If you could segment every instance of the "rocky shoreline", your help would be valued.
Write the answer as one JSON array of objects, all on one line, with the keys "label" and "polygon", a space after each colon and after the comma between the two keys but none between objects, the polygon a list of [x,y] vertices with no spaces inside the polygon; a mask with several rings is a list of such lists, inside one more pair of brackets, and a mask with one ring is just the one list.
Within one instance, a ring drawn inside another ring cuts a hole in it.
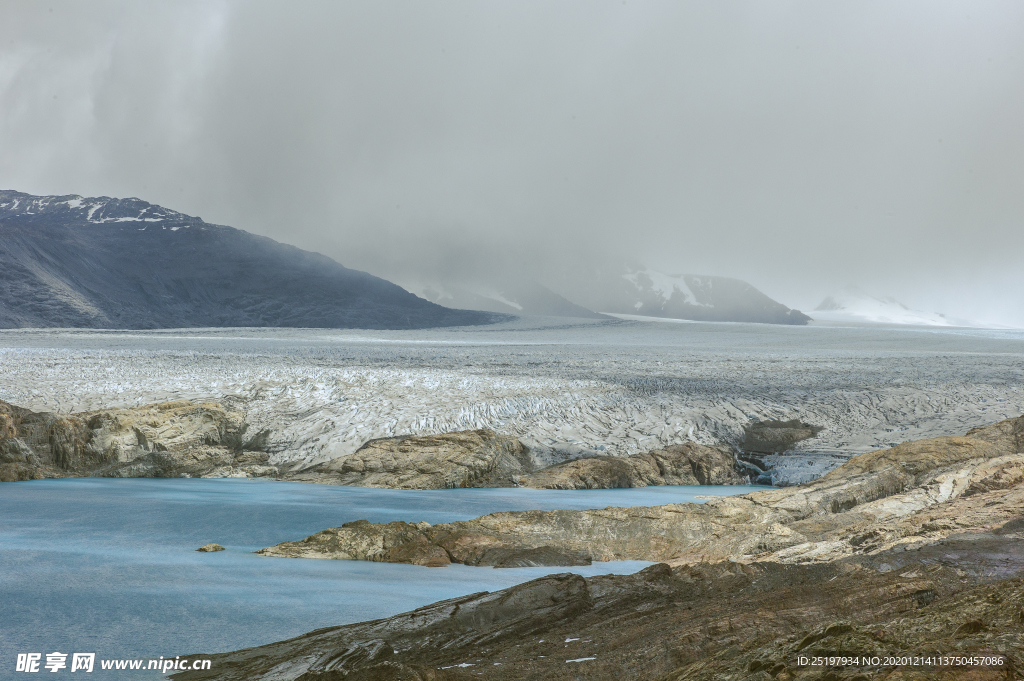
[{"label": "rocky shoreline", "polygon": [[[675,568],[660,563],[633,575],[584,578],[573,574],[552,575],[501,591],[444,601],[387,619],[319,630],[290,640],[213,657],[211,672],[184,672],[171,677],[180,680],[292,679],[326,681],[495,679],[500,681],[622,678],[666,681],[777,680],[853,681],[1000,680],[1019,678],[1024,658],[1021,642],[1024,582],[1018,577],[998,579],[975,565],[998,558],[1004,571],[1024,568],[1024,541],[1015,537],[995,543],[945,542],[933,550],[907,557],[883,553],[871,560],[812,565],[707,563]],[[882,661],[933,654],[995,660],[994,664],[909,665]],[[840,655],[879,658],[878,665],[800,665],[800,659]],[[970,554],[976,561],[948,558]],[[884,570],[885,560],[900,567]]]},{"label": "rocky shoreline", "polygon": [[243,413],[218,403],[167,402],[127,409],[100,410],[63,416],[44,412],[34,412],[0,401],[0,482],[60,477],[264,477],[298,482],[399,489],[436,489],[478,487],[529,487],[541,489],[600,489],[658,485],[741,484],[747,481],[730,449],[687,443],[627,457],[589,457],[546,467],[516,438],[483,429],[419,436],[403,436],[369,440],[353,453],[306,468],[296,461],[270,465],[267,429],[251,434]]},{"label": "rocky shoreline", "polygon": [[[472,594],[383,620],[326,629],[267,646],[213,656],[213,671],[178,674],[175,679],[459,679],[464,678],[525,679],[627,678],[650,679],[1015,679],[1024,671],[1024,585],[1019,575],[1024,565],[1024,416],[955,436],[921,440],[858,456],[825,477],[808,484],[706,502],[645,508],[495,514],[448,525],[356,523],[264,550],[265,554],[349,558],[358,540],[375,550],[379,538],[393,557],[436,555],[488,564],[487,555],[544,557],[545,552],[601,560],[624,558],[662,561],[634,575],[585,578],[569,574],[550,576],[495,593]],[[831,655],[879,658],[880,662],[824,665],[801,664],[799,659]],[[906,656],[953,656],[961,661],[916,664],[899,659]]]},{"label": "rocky shoreline", "polygon": [[456,562],[471,565],[492,565],[510,561],[516,552],[543,552],[566,566],[565,556],[584,556],[592,560],[638,560],[688,562],[730,560],[825,561],[901,544],[939,540],[968,528],[1007,522],[1024,502],[1024,447],[1024,418],[970,431],[966,436],[929,439],[855,457],[839,469],[812,483],[739,496],[710,499],[706,503],[574,511],[529,511],[496,513],[471,520],[444,524],[355,522],[261,550],[267,556],[355,559],[434,565]]},{"label": "rocky shoreline", "polygon": [[167,402],[129,409],[111,409],[62,416],[44,412],[34,412],[0,401],[0,482],[69,477],[258,477],[278,474],[278,468],[268,465],[269,455],[261,450],[266,444],[266,431],[250,435],[242,413],[231,410],[218,403]]}]

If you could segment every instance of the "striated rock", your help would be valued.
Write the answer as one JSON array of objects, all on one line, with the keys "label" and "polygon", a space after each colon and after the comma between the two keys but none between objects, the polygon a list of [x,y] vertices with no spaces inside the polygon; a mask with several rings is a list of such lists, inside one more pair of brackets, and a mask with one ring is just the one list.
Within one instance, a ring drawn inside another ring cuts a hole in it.
[{"label": "striated rock", "polygon": [[600,560],[653,560],[683,564],[714,560],[774,560],[797,563],[827,561],[850,555],[889,549],[899,544],[931,543],[972,528],[1000,525],[1018,516],[1024,493],[1024,423],[1023,416],[970,432],[966,437],[945,437],[913,442],[855,457],[825,477],[801,486],[708,500],[705,504],[674,504],[655,507],[615,508],[579,511],[531,511],[495,513],[471,520],[438,525],[395,523],[384,526],[363,522],[329,530],[296,542],[288,542],[262,550],[263,555],[374,560],[420,564],[436,562],[442,548],[451,562],[492,566],[500,552],[519,552],[557,546],[560,552]]},{"label": "striated rock", "polygon": [[6,482],[36,479],[50,476],[45,475],[40,460],[33,450],[21,440],[15,437],[0,438],[0,482]]},{"label": "striated rock", "polygon": [[[586,578],[571,574],[552,575],[493,593],[479,593],[444,601],[385,619],[319,630],[290,640],[214,656],[211,671],[176,673],[176,681],[247,679],[321,681],[360,678],[418,678],[383,674],[430,668],[459,677],[508,681],[562,679],[659,679],[668,680],[773,679],[997,679],[1018,678],[1024,659],[1024,580],[1009,575],[1024,569],[1024,539],[989,542],[949,541],[929,553],[886,552],[870,559],[807,565],[720,562],[671,567],[662,562],[635,574]],[[995,657],[1000,664],[902,667],[892,662],[830,668],[799,663],[799,658],[837,655],[887,658],[927,654]],[[1004,572],[995,575],[977,566],[1001,560]]]},{"label": "striated rock", "polygon": [[475,566],[522,567],[545,565],[566,566],[591,564],[591,559],[587,553],[553,545],[511,546],[497,541],[490,545],[485,535],[450,525],[433,526],[425,522],[413,524],[397,521],[385,524],[373,524],[366,520],[359,520],[323,531],[298,542],[288,542],[256,551],[264,556],[356,560],[413,564],[431,567],[442,567],[454,562]]},{"label": "striated rock", "polygon": [[709,447],[690,442],[627,457],[599,457],[575,460],[543,469],[521,479],[521,484],[527,487],[547,489],[593,489],[626,488],[665,485],[706,485],[743,484],[748,481],[736,471],[735,460],[727,447]]},{"label": "striated rock", "polygon": [[48,413],[36,413],[0,402],[0,454],[0,480],[9,481],[49,477],[90,476],[118,477],[245,476],[277,475],[277,467],[269,466],[267,453],[243,451],[243,439],[247,426],[242,413],[229,410],[217,403],[194,404],[185,400],[125,409],[114,409],[60,416]]},{"label": "striated rock", "polygon": [[528,450],[518,439],[496,433],[487,429],[420,436],[404,436],[370,440],[352,454],[286,475],[289,480],[345,485],[407,489],[433,489],[475,487],[497,487],[514,485],[513,476],[517,477],[533,470],[534,466]]},{"label": "striated rock", "polygon": [[195,550],[198,552],[214,552],[223,551],[226,549],[224,547],[216,543],[212,543],[200,547]]}]

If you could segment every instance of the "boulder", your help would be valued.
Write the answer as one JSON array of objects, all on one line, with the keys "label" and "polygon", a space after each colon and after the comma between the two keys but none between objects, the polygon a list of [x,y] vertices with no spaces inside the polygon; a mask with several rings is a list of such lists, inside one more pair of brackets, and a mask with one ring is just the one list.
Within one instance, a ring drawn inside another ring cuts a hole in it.
[{"label": "boulder", "polygon": [[790,449],[798,442],[814,437],[822,428],[795,419],[787,421],[777,421],[773,420],[756,422],[745,426],[745,436],[741,446],[742,450],[746,452],[765,454],[780,453]]},{"label": "boulder", "polygon": [[211,543],[200,547],[195,550],[198,552],[214,552],[223,551],[226,549],[224,547],[216,543]]}]

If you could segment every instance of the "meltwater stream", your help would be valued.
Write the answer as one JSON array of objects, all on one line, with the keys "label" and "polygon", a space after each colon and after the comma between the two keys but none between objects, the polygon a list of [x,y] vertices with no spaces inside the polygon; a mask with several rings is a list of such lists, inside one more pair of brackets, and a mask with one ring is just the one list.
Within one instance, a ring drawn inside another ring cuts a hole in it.
[{"label": "meltwater stream", "polygon": [[[478,568],[455,565],[443,568],[349,561],[268,558],[252,554],[256,549],[303,537],[352,520],[449,522],[504,510],[601,508],[609,506],[643,506],[695,501],[697,495],[733,495],[764,488],[749,486],[691,486],[571,491],[515,489],[480,489],[416,491],[336,487],[284,482],[231,479],[106,479],[84,478],[0,484],[0,678],[14,678],[17,653],[83,652],[96,652],[96,659],[172,657],[179,654],[221,652],[281,640],[322,627],[385,617],[448,598],[481,591],[493,591],[568,568]],[[633,573],[649,563],[623,560],[567,569],[585,575]],[[196,547],[215,541],[227,551],[197,554]]]}]

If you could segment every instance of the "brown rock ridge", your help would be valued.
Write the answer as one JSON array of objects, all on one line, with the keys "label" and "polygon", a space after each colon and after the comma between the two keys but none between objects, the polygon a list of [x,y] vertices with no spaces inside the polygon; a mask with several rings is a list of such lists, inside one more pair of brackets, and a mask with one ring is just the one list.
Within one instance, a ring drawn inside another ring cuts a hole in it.
[{"label": "brown rock ridge", "polygon": [[112,409],[61,416],[50,413],[36,413],[0,401],[0,482],[45,478],[89,476],[117,477],[246,476],[275,475],[278,469],[267,464],[267,453],[248,450],[260,440],[262,433],[245,440],[246,425],[242,413],[229,410],[217,403],[194,404],[185,400],[125,409]]},{"label": "brown rock ridge", "polygon": [[437,489],[475,487],[505,487],[518,485],[519,477],[534,470],[534,466],[528,450],[518,439],[485,429],[420,436],[404,436],[370,440],[352,454],[285,475],[286,479],[294,481],[381,488],[416,489]]},{"label": "brown rock ridge", "polygon": [[745,427],[745,436],[740,448],[745,452],[751,452],[765,454],[780,453],[792,448],[798,442],[814,437],[822,428],[795,419],[787,421],[761,421],[750,424]]},{"label": "brown rock ridge", "polygon": [[[205,680],[345,681],[379,679],[491,679],[497,681],[624,679],[675,681],[752,680],[756,681],[975,680],[1019,679],[1024,665],[1024,580],[1016,576],[1024,565],[1024,535],[988,536],[946,541],[916,552],[886,551],[872,557],[798,566],[773,562],[700,564],[671,567],[662,562],[633,575],[584,578],[573,574],[552,575],[493,593],[480,593],[440,602],[386,619],[318,630],[290,640],[214,656],[211,671],[174,674],[176,681]],[[995,664],[901,665],[884,659],[938,654],[993,659]],[[878,657],[879,665],[801,665],[800,658],[836,655]]]},{"label": "brown rock ridge", "polygon": [[526,487],[548,489],[594,489],[627,488],[666,485],[711,485],[744,484],[748,481],[737,472],[732,451],[726,447],[710,447],[691,442],[626,457],[602,457],[579,459],[546,468],[521,478],[521,484]]},{"label": "brown rock ridge", "polygon": [[381,488],[424,489],[519,486],[556,489],[602,489],[662,485],[741,484],[747,480],[736,471],[734,457],[729,449],[688,443],[626,457],[598,457],[581,459],[537,470],[527,448],[516,438],[481,429],[422,436],[404,436],[371,440],[351,455],[285,474],[285,480]]},{"label": "brown rock ridge", "polygon": [[1019,514],[1024,497],[1024,423],[1024,416],[970,431],[965,437],[943,437],[906,443],[893,448],[860,455],[824,477],[806,485],[710,500],[706,503],[575,511],[535,511],[496,513],[471,520],[438,525],[350,523],[295,541],[260,550],[267,556],[374,560],[443,566],[445,560],[472,565],[490,565],[514,562],[517,555],[551,556],[560,562],[570,556],[601,560],[652,560],[684,564],[719,560],[803,562],[824,562],[847,556],[869,554],[899,546],[926,545],[957,534],[999,524]]}]

